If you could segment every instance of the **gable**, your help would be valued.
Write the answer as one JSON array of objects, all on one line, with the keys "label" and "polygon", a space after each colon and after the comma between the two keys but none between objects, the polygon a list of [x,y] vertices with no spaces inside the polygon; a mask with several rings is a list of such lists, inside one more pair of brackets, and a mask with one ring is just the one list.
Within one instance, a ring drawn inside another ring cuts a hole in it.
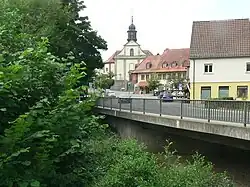
[{"label": "gable", "polygon": [[145,56],[145,57],[149,55],[147,54],[143,51],[138,43],[134,41],[130,41],[124,45],[124,47],[118,55],[119,56]]}]

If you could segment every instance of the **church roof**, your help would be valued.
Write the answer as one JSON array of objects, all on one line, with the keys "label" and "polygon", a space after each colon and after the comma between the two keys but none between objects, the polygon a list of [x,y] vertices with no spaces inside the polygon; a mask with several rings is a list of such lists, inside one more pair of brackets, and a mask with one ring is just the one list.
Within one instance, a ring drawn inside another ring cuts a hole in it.
[{"label": "church roof", "polygon": [[[109,57],[108,60],[107,60],[103,63],[107,64],[111,63],[115,63],[115,58],[121,51],[122,50],[117,50],[116,52],[112,54],[113,55]],[[148,50],[142,50],[146,55],[147,56],[154,55]]]},{"label": "church roof", "polygon": [[111,63],[115,63],[115,57],[122,51],[118,50],[116,52],[112,54],[113,55],[109,57],[108,60],[107,60],[103,63],[108,63],[106,64]]},{"label": "church roof", "polygon": [[148,50],[141,50],[148,56],[154,55]]}]

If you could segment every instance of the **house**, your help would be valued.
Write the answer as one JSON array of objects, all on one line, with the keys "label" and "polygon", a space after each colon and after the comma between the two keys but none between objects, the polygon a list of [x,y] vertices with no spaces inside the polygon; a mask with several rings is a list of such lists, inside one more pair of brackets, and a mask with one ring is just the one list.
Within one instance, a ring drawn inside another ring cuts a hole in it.
[{"label": "house", "polygon": [[143,50],[137,41],[137,33],[136,28],[133,22],[133,18],[132,16],[132,21],[127,32],[128,36],[127,41],[128,42],[124,45],[122,50],[118,50],[105,62],[104,67],[104,71],[105,73],[109,72],[113,72],[115,76],[114,78],[115,80],[115,84],[113,89],[117,89],[116,90],[127,87],[127,83],[131,81],[132,80],[131,76],[131,72],[136,68],[138,64],[140,64],[143,59],[152,54],[149,50]]},{"label": "house", "polygon": [[232,20],[204,21],[197,21],[193,22],[190,50],[190,77],[189,75],[191,86],[191,99],[204,99],[213,98],[232,97],[238,99],[250,99],[249,89],[250,83],[250,23],[249,19],[234,19]]},{"label": "house", "polygon": [[[157,76],[164,88],[162,89],[175,89],[172,87],[170,88],[170,84],[174,82],[174,81],[178,81],[179,84],[181,80],[189,81],[188,80],[189,56],[189,50],[188,48],[185,48],[181,49],[165,49],[163,53],[164,54],[158,55],[160,54],[149,56],[142,61],[136,69],[132,72],[133,76],[133,81],[136,85],[138,87],[142,90],[143,90],[147,89],[148,85],[148,81],[152,75],[157,75]],[[177,86],[174,87],[177,89]]]}]

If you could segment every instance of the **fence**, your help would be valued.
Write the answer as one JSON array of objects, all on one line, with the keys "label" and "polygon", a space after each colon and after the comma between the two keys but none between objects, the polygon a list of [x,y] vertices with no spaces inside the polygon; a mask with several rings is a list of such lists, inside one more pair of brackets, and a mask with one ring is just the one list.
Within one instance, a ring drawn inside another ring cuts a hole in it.
[{"label": "fence", "polygon": [[237,123],[241,123],[245,126],[250,123],[249,119],[250,107],[250,102],[246,101],[229,101],[221,100],[223,101],[205,100],[176,100],[173,102],[164,102],[163,100],[150,98],[151,99],[139,98],[122,98],[100,97],[97,102],[97,106],[105,108],[113,109],[118,110],[126,110],[130,112],[142,112],[143,114],[150,113],[159,114],[159,116],[165,115],[180,116],[180,118],[193,118],[204,119],[209,122],[212,120],[219,121],[223,121]]}]

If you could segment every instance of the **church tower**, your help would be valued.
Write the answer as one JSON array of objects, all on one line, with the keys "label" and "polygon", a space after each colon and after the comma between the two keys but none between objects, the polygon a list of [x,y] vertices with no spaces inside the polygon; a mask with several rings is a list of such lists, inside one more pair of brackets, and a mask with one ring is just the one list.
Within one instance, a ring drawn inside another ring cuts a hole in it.
[{"label": "church tower", "polygon": [[129,30],[127,31],[128,35],[128,39],[127,40],[128,42],[131,41],[137,42],[137,35],[136,37],[137,33],[136,28],[133,22],[133,17],[132,15],[131,24],[129,27]]}]

